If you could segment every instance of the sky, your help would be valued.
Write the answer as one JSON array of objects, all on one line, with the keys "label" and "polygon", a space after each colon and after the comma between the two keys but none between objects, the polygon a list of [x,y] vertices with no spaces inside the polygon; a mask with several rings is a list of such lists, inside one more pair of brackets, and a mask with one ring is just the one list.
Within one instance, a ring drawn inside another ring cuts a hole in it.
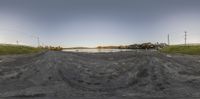
[{"label": "sky", "polygon": [[184,31],[187,31],[187,43],[200,43],[200,19],[200,0],[0,0],[0,43],[7,43],[16,44],[16,41],[19,41],[19,44],[23,44],[33,46],[37,46],[37,36],[40,40],[40,45],[47,45],[67,47],[76,47],[80,46],[91,47],[107,45],[125,45],[137,43],[151,42],[153,43],[160,42],[167,43],[167,35],[170,34],[170,44],[180,44],[184,43]]}]

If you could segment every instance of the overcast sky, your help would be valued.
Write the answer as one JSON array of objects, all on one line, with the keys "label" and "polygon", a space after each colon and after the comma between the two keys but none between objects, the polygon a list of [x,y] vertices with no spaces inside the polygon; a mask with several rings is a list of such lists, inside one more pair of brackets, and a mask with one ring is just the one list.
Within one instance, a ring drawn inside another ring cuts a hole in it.
[{"label": "overcast sky", "polygon": [[56,46],[60,45],[64,47],[86,46],[91,47],[102,45],[123,45],[135,43],[152,42],[167,42],[167,34],[170,34],[170,38],[171,44],[177,44],[184,43],[184,30],[188,31],[188,43],[200,43],[200,0],[0,0],[0,43],[15,43],[18,39],[20,44],[25,44],[34,46],[38,44],[36,38],[38,35],[43,45],[52,45]]}]

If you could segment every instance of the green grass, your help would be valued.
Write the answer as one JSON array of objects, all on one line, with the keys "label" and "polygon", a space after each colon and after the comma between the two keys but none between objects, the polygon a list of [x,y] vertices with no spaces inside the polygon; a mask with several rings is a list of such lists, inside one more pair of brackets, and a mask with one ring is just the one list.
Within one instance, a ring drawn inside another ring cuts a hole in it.
[{"label": "green grass", "polygon": [[20,54],[26,54],[39,52],[43,50],[44,49],[38,48],[37,48],[26,46],[18,45],[4,44],[0,44],[0,55],[5,55]]},{"label": "green grass", "polygon": [[173,46],[168,46],[163,48],[162,50],[161,48],[161,52],[169,53],[173,54],[178,53],[183,54],[196,55],[200,55],[200,45],[191,45],[187,46],[181,45],[171,45]]}]

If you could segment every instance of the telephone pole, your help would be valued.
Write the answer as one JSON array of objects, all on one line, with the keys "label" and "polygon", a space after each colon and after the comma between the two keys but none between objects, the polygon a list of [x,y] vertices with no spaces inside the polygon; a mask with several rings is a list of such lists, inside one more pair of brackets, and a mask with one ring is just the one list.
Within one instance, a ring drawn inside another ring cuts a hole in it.
[{"label": "telephone pole", "polygon": [[185,35],[185,47],[187,43],[187,31],[184,31]]},{"label": "telephone pole", "polygon": [[168,45],[170,45],[170,35],[168,33]]}]

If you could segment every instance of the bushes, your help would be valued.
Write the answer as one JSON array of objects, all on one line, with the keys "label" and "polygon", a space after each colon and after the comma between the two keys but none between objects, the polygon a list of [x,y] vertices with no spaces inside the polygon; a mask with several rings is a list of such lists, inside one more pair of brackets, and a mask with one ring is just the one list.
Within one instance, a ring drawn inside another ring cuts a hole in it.
[{"label": "bushes", "polygon": [[[58,46],[59,47],[46,46],[44,48],[49,50],[56,51],[62,51],[64,49],[62,47]],[[41,48],[43,48],[42,46]]]}]

